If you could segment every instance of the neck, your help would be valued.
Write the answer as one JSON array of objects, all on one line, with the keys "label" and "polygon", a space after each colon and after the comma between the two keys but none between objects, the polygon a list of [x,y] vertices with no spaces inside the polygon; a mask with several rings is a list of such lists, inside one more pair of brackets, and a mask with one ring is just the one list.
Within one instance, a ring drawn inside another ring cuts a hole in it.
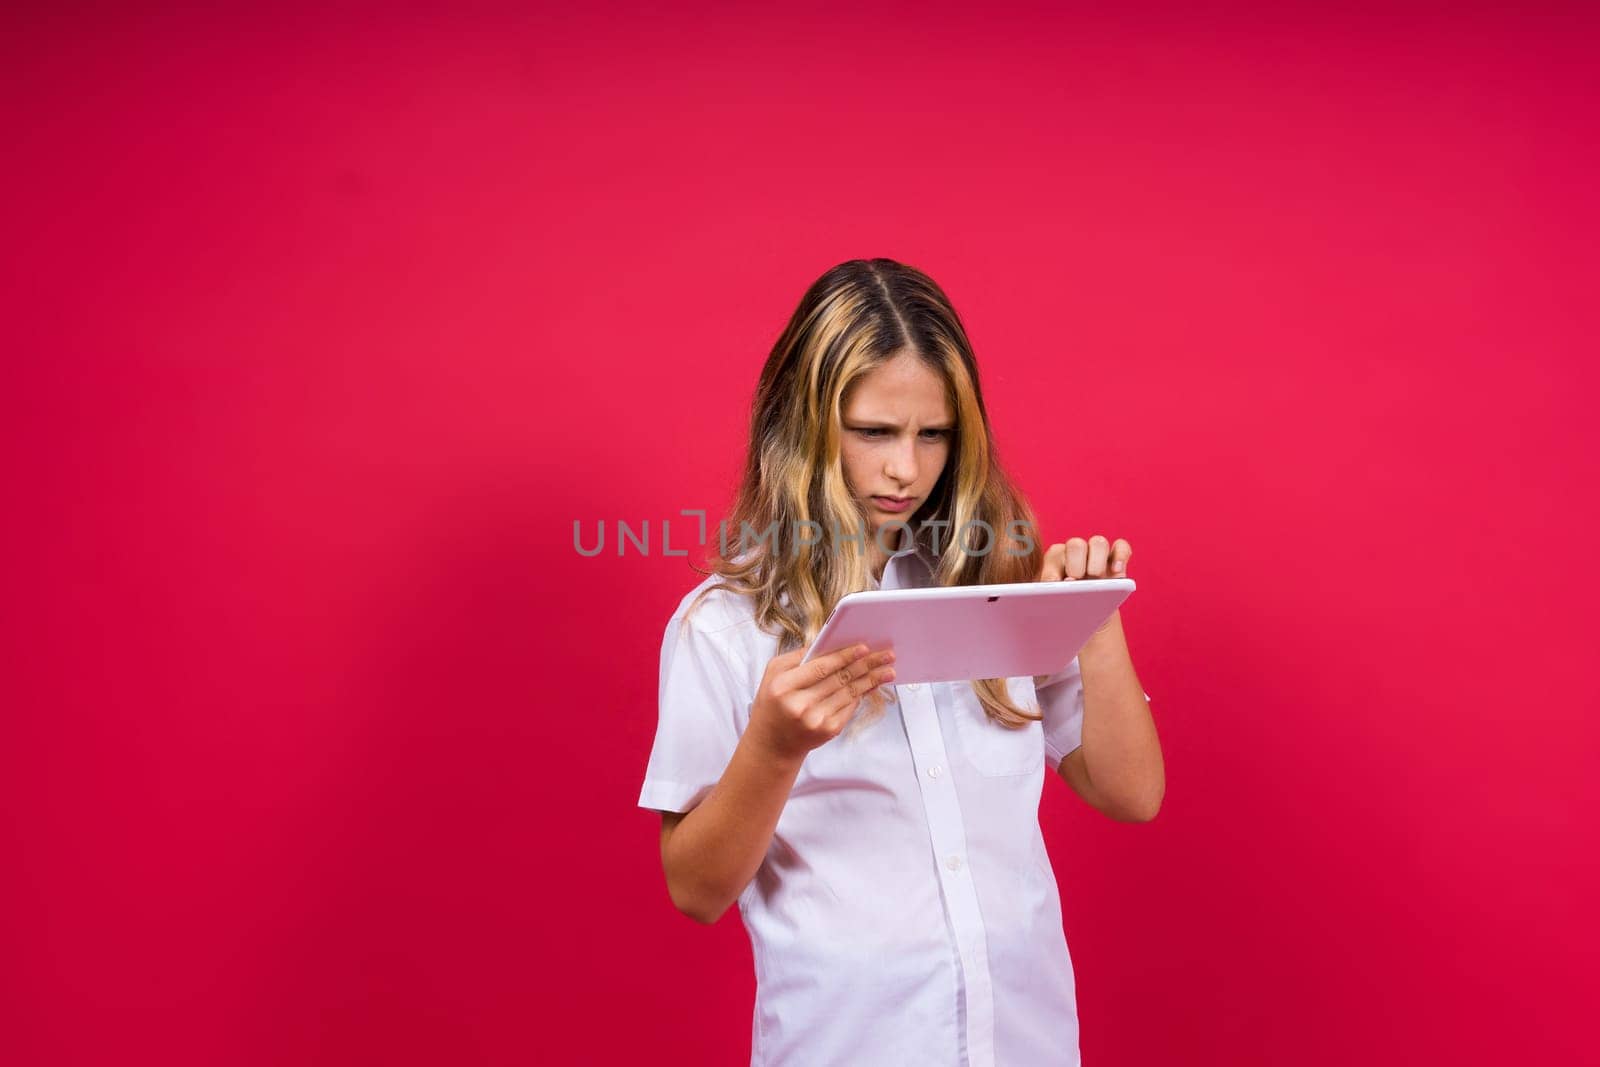
[{"label": "neck", "polygon": [[874,542],[870,544],[868,558],[868,567],[873,578],[880,581],[888,559],[889,555]]}]

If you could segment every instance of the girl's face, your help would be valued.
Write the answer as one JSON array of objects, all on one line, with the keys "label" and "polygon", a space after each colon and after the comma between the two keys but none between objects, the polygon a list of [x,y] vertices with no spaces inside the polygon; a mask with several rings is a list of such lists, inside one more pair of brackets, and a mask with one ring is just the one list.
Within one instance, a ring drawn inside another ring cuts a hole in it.
[{"label": "girl's face", "polygon": [[943,471],[950,451],[955,423],[942,378],[914,356],[902,353],[859,379],[845,398],[842,423],[842,463],[847,484],[855,498],[867,506],[869,533],[874,539],[882,524],[895,519],[907,522],[927,499]]}]

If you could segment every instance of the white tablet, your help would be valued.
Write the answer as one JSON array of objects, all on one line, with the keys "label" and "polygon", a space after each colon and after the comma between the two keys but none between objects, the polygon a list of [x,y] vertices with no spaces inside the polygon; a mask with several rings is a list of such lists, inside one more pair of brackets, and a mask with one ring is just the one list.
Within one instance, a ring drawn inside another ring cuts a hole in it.
[{"label": "white tablet", "polygon": [[841,597],[802,662],[861,642],[876,650],[891,646],[895,651],[895,684],[954,681],[1052,674],[1066,667],[1095,631],[1137,587],[1130,577],[1002,584],[859,591]]}]

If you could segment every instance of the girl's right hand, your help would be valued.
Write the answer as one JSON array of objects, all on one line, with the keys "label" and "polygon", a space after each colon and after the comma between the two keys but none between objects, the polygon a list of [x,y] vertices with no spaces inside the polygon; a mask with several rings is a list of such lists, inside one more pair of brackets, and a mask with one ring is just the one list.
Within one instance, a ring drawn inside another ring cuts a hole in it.
[{"label": "girl's right hand", "polygon": [[863,643],[800,664],[805,648],[777,655],[768,663],[751,709],[750,729],[781,757],[799,760],[840,733],[865,694],[894,677],[892,648],[872,653]]}]

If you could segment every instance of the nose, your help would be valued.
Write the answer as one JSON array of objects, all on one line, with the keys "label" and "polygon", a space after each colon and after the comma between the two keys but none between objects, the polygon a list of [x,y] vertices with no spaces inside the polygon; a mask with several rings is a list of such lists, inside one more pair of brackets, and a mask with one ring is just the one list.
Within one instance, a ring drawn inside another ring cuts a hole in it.
[{"label": "nose", "polygon": [[915,482],[917,474],[916,448],[914,440],[902,438],[895,443],[886,456],[884,469],[885,475],[903,489],[908,487]]}]

